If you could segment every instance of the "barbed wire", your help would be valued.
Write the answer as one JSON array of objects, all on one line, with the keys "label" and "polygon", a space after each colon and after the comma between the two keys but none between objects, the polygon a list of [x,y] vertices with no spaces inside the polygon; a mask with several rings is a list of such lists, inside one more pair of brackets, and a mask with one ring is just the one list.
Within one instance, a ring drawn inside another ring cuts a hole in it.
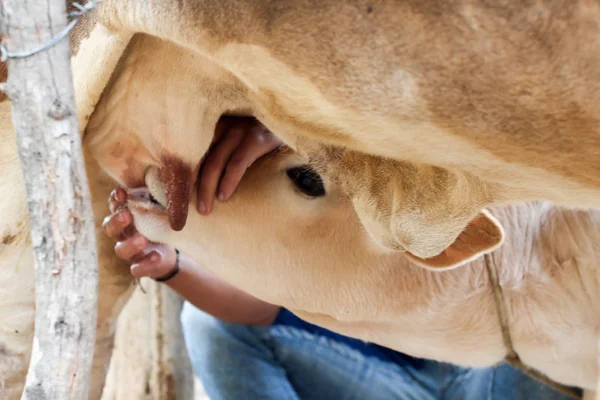
[{"label": "barbed wire", "polygon": [[0,43],[0,61],[5,62],[10,58],[25,58],[46,50],[54,46],[66,37],[79,21],[82,16],[96,8],[98,4],[102,2],[102,0],[92,0],[83,5],[77,2],[71,3],[77,10],[67,14],[67,18],[74,18],[65,28],[50,40],[39,47],[32,50],[20,52],[8,52],[4,43]]}]

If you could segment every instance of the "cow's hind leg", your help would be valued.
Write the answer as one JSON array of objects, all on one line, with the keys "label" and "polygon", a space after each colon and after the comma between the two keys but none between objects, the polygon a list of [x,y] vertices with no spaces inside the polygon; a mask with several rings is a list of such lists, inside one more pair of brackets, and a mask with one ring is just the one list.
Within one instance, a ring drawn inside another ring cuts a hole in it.
[{"label": "cow's hind leg", "polygon": [[29,224],[25,189],[11,121],[11,108],[9,102],[2,102],[0,106],[0,308],[0,398],[5,399],[20,398],[30,356],[34,325],[35,290],[34,269],[29,232]]},{"label": "cow's hind leg", "polygon": [[117,258],[113,249],[115,243],[104,235],[101,230],[101,224],[103,219],[109,212],[107,203],[109,195],[115,184],[100,168],[84,146],[84,153],[92,197],[97,239],[99,270],[99,301],[95,351],[90,392],[90,399],[99,399],[102,393],[113,347],[117,318],[133,291],[132,279],[128,265]]}]

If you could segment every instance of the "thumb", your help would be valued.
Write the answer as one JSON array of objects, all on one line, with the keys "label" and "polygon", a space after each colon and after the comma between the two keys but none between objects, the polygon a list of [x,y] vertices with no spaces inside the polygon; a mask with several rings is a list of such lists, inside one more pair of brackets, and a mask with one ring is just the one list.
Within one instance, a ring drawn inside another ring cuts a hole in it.
[{"label": "thumb", "polygon": [[150,243],[146,248],[148,252],[155,252],[158,256],[157,262],[158,262],[160,268],[162,269],[166,268],[167,272],[175,267],[176,259],[176,253],[174,247],[165,244],[159,243]]},{"label": "thumb", "polygon": [[151,244],[146,248],[147,254],[140,260],[131,266],[131,274],[137,278],[146,277],[157,278],[166,275],[172,271],[175,266],[176,258],[174,249],[161,244]]},{"label": "thumb", "polygon": [[132,275],[137,278],[148,277],[155,277],[160,273],[156,270],[159,270],[160,256],[155,252],[150,252],[140,260],[138,262],[131,265],[130,270]]}]

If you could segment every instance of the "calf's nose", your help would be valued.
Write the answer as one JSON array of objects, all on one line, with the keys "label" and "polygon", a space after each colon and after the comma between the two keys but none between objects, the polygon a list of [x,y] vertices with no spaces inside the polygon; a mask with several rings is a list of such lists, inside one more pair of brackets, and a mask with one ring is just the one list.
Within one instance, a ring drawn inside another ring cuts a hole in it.
[{"label": "calf's nose", "polygon": [[159,177],[164,187],[167,202],[166,206],[170,228],[176,231],[181,231],[186,224],[188,212],[188,205],[190,201],[193,182],[193,174],[192,167],[187,164],[177,157],[169,156],[162,156],[161,161],[162,165],[159,171]]}]

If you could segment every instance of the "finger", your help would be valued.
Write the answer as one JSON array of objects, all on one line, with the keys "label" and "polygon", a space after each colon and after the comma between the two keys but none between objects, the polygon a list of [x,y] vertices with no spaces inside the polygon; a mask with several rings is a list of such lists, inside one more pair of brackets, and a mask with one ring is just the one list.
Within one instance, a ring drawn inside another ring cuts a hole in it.
[{"label": "finger", "polygon": [[209,148],[203,156],[200,161],[200,165],[203,165],[207,157],[215,146],[223,136],[224,133],[229,131],[232,126],[236,125],[240,126],[244,124],[239,121],[244,119],[241,117],[226,116],[222,116],[217,122],[215,126],[214,133],[211,143]]},{"label": "finger", "polygon": [[112,214],[108,216],[103,220],[102,227],[104,234],[113,239],[122,240],[124,231],[132,222],[133,218],[131,214],[128,209],[124,209],[116,213]]},{"label": "finger", "polygon": [[158,253],[154,251],[152,251],[132,265],[130,270],[132,275],[137,278],[146,277],[156,278],[160,275],[159,271],[160,267],[160,257]]},{"label": "finger", "polygon": [[244,137],[244,130],[240,127],[234,127],[226,134],[222,138],[209,153],[201,169],[198,190],[197,208],[200,213],[205,215],[211,212],[217,187],[225,166],[231,155],[240,144]]},{"label": "finger", "polygon": [[236,122],[236,118],[227,116],[222,116],[217,122],[215,126],[214,134],[212,142],[213,144],[219,141],[225,132],[227,132]]},{"label": "finger", "polygon": [[281,141],[274,135],[267,130],[262,131],[255,131],[253,134],[247,135],[241,145],[235,150],[227,164],[225,172],[220,182],[217,198],[221,201],[226,201],[232,196],[246,171],[256,160],[272,151],[281,145]]},{"label": "finger", "polygon": [[108,203],[109,207],[111,213],[115,213],[119,207],[125,204],[126,199],[127,195],[125,190],[121,188],[116,188],[110,194]]},{"label": "finger", "polygon": [[136,262],[145,256],[145,250],[149,243],[148,239],[141,235],[138,234],[126,240],[118,242],[115,246],[115,252],[120,259],[131,262]]},{"label": "finger", "polygon": [[123,241],[134,236],[134,235],[138,234],[138,232],[134,224],[130,224],[125,228],[117,238],[118,241]]}]

